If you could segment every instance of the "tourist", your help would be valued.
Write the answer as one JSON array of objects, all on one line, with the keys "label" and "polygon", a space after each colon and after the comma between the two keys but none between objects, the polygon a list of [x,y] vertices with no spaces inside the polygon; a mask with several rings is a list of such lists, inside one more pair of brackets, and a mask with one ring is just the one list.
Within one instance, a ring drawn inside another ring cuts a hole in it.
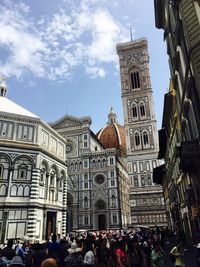
[{"label": "tourist", "polygon": [[68,251],[69,255],[67,256],[65,260],[66,264],[66,267],[80,267],[81,263],[82,265],[83,259],[80,253],[81,252],[81,248],[78,247],[76,241],[74,240],[72,244],[71,242],[71,248],[68,249]]},{"label": "tourist", "polygon": [[159,243],[160,242],[156,242],[154,245],[154,247],[151,253],[151,256],[153,267],[165,267],[165,257],[164,252],[161,247]]}]

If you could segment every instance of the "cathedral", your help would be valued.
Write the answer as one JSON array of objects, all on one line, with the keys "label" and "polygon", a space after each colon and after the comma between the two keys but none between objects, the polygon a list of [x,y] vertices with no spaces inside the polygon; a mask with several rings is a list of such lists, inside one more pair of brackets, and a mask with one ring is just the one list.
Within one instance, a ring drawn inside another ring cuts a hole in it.
[{"label": "cathedral", "polygon": [[95,230],[112,229],[126,228],[130,223],[129,190],[129,178],[126,167],[125,151],[126,149],[123,127],[117,123],[117,117],[112,107],[108,117],[108,122],[106,126],[99,131],[96,136],[90,129],[91,121],[90,117],[85,117],[79,118],[66,115],[49,125],[67,140],[66,151],[69,162],[68,172],[69,176],[68,182],[67,223],[67,228],[68,232],[80,229],[91,229]]},{"label": "cathedral", "polygon": [[121,96],[123,105],[124,121],[123,126],[118,123],[117,116],[112,106],[108,116],[108,121],[96,134],[90,129],[92,121],[90,117],[77,117],[66,115],[48,124],[42,121],[39,117],[13,102],[6,97],[7,87],[3,79],[0,84],[0,239],[2,243],[9,238],[20,238],[27,236],[32,239],[44,240],[54,232],[63,235],[69,232],[82,229],[89,230],[116,229],[141,225],[149,227],[166,225],[166,216],[162,188],[152,182],[153,169],[161,164],[157,159],[158,153],[158,144],[156,122],[153,104],[153,95],[150,78],[149,67],[149,57],[147,49],[147,40],[143,38],[138,40],[116,45],[119,58],[121,85]]}]

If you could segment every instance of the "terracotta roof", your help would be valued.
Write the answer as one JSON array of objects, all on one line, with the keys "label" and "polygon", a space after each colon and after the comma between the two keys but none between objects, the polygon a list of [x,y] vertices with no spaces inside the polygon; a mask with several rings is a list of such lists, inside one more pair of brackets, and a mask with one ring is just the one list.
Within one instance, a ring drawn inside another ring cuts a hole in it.
[{"label": "terracotta roof", "polygon": [[98,138],[105,148],[117,148],[120,156],[125,156],[126,154],[126,147],[125,134],[124,127],[116,123],[111,123],[109,124],[103,128],[96,134]]}]

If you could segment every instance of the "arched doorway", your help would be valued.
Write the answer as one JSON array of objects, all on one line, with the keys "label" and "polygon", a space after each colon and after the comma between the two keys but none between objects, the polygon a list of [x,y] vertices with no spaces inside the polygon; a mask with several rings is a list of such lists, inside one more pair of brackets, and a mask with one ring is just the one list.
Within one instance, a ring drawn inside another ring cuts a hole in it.
[{"label": "arched doorway", "polygon": [[106,217],[105,213],[106,209],[106,204],[104,200],[101,199],[97,201],[95,206],[97,213],[97,217],[98,215],[97,219],[98,227],[97,225],[98,230],[105,230],[106,228],[107,223],[106,222]]},{"label": "arched doorway", "polygon": [[106,230],[106,218],[105,214],[102,214],[98,215],[98,230]]}]

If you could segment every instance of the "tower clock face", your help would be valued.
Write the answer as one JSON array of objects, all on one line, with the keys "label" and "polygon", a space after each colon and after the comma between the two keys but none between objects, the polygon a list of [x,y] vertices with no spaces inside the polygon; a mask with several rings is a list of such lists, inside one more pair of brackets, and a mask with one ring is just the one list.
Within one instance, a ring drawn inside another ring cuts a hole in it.
[{"label": "tower clock face", "polygon": [[68,141],[66,145],[66,153],[69,154],[73,152],[75,147],[74,148],[74,144],[70,141]]}]

